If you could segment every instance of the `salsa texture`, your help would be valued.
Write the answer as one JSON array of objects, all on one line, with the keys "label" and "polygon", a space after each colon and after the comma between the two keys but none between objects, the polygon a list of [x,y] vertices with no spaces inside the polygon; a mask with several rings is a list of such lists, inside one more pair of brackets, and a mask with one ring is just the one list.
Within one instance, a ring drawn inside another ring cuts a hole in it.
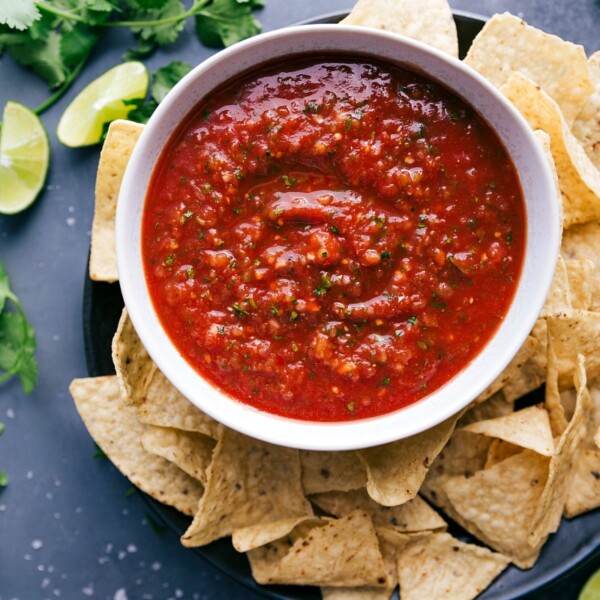
[{"label": "salsa texture", "polygon": [[382,415],[414,403],[451,379],[477,355],[502,322],[514,295],[523,262],[526,224],[522,193],[515,169],[494,132],[475,111],[441,85],[401,67],[336,56],[315,58],[269,65],[217,91],[199,105],[173,135],[155,169],[145,206],[142,249],[149,292],[162,324],[181,354],[201,375],[235,399],[271,413],[310,421],[338,421]]}]

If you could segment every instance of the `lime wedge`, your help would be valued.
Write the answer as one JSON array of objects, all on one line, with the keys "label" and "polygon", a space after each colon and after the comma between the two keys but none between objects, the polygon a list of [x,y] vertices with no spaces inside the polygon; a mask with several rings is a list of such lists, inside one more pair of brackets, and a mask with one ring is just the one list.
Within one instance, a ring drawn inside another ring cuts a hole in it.
[{"label": "lime wedge", "polygon": [[96,79],[81,91],[67,108],[61,117],[57,130],[57,136],[60,142],[69,147],[80,147],[95,144],[101,141],[104,125],[116,119],[125,118],[133,107],[127,105],[124,101],[144,98],[148,89],[149,79],[148,71],[142,63],[135,61],[130,61],[119,65],[111,69]]},{"label": "lime wedge", "polygon": [[35,113],[21,104],[9,101],[5,106],[0,134],[0,214],[15,214],[27,208],[36,198],[44,184],[49,164],[49,144],[45,128]]},{"label": "lime wedge", "polygon": [[580,593],[578,600],[600,600],[600,570],[594,573],[590,579],[589,579]]}]

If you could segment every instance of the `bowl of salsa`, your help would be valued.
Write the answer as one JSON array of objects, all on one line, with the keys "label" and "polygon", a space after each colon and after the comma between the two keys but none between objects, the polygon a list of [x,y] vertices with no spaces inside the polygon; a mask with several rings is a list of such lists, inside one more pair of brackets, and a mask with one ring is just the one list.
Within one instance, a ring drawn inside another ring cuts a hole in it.
[{"label": "bowl of salsa", "polygon": [[491,84],[457,60],[417,42],[384,32],[341,25],[298,26],[258,36],[220,53],[195,68],[160,105],[140,137],[125,173],[117,210],[117,258],[123,296],[136,331],[159,369],[194,405],[228,426],[271,443],[316,450],[345,450],[372,446],[414,435],[437,424],[464,408],[500,374],[525,340],[544,303],[554,271],[561,229],[556,187],[544,153],[527,123]]}]

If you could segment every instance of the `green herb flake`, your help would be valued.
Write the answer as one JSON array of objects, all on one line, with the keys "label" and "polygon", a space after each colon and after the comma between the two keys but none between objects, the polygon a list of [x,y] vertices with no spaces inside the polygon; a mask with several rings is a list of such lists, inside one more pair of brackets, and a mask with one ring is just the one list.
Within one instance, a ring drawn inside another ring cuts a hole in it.
[{"label": "green herb flake", "polygon": [[355,409],[355,402],[349,402],[347,405],[348,410],[350,413],[354,413]]},{"label": "green herb flake", "polygon": [[241,305],[241,304],[237,302],[232,305],[232,309],[236,317],[240,318],[248,314],[248,310],[244,309]]},{"label": "green herb flake", "polygon": [[158,535],[161,536],[165,534],[167,530],[167,528],[161,524],[158,523],[153,516],[146,512],[145,517],[152,530]]},{"label": "green herb flake", "polygon": [[166,266],[172,266],[174,262],[175,258],[173,254],[168,254],[163,261],[163,265]]},{"label": "green herb flake", "polygon": [[8,484],[8,478],[7,474],[5,470],[0,470],[0,488],[5,488]]},{"label": "green herb flake", "polygon": [[277,306],[272,305],[270,308],[270,311],[273,316],[279,316],[280,312]]},{"label": "green herb flake", "polygon": [[389,386],[391,381],[390,378],[391,377],[385,376],[381,382],[381,385],[385,387],[387,387]]},{"label": "green herb flake", "polygon": [[297,320],[299,316],[299,314],[297,311],[293,310],[292,312],[291,310],[289,317],[291,321]]},{"label": "green herb flake", "polygon": [[391,253],[388,251],[383,251],[380,256],[382,260],[387,259],[391,257]]},{"label": "green herb flake", "polygon": [[295,177],[286,175],[282,175],[282,182],[283,180],[285,186],[289,188],[290,187],[291,187],[297,183],[297,179]]},{"label": "green herb flake", "polygon": [[292,349],[294,352],[298,352],[299,350],[299,348],[295,342],[292,342]]},{"label": "green herb flake", "polygon": [[309,113],[316,114],[319,112],[319,106],[315,101],[312,101],[308,102],[303,110],[304,115],[308,115]]},{"label": "green herb flake", "polygon": [[183,224],[192,217],[194,213],[190,210],[189,209],[185,211],[180,219],[180,224]]},{"label": "green herb flake", "polygon": [[125,497],[129,497],[133,495],[137,492],[137,488],[131,486],[125,491],[124,495]]},{"label": "green herb flake", "polygon": [[336,235],[338,235],[340,232],[339,228],[335,227],[337,226],[332,225],[330,228],[331,232]]},{"label": "green herb flake", "polygon": [[411,325],[415,325],[417,320],[417,318],[416,316],[412,316],[407,320]]},{"label": "green herb flake", "polygon": [[93,456],[94,459],[100,459],[107,458],[107,456],[103,450],[96,444],[95,445],[96,449]]}]

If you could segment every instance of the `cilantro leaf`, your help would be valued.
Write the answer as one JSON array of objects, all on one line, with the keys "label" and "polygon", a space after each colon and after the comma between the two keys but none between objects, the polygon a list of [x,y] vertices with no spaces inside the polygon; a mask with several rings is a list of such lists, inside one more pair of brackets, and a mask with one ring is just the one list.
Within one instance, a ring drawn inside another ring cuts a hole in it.
[{"label": "cilantro leaf", "polygon": [[187,74],[192,68],[189,63],[182,61],[174,61],[158,69],[154,74],[151,89],[152,98],[158,103],[160,103],[177,82]]},{"label": "cilantro leaf", "polygon": [[[37,363],[35,357],[36,342],[34,329],[27,320],[20,302],[11,290],[6,270],[0,262],[0,383],[16,374],[20,379],[25,394],[31,392],[37,383]],[[17,312],[10,312],[6,310],[6,303],[8,299],[16,306]]]},{"label": "cilantro leaf", "polygon": [[81,61],[86,59],[98,39],[98,34],[92,29],[85,25],[77,25],[70,31],[63,35],[60,46],[61,56],[66,67],[70,69],[78,65]]},{"label": "cilantro leaf", "polygon": [[256,4],[253,0],[214,0],[210,5],[202,9],[196,16],[196,32],[200,40],[208,46],[215,47],[222,45],[228,46],[259,33],[261,29],[261,25],[251,13],[253,8],[260,7],[261,3]]},{"label": "cilantro leaf", "polygon": [[32,23],[40,18],[40,12],[35,4],[34,0],[0,0],[0,24],[4,24],[13,29],[23,31],[30,27]]},{"label": "cilantro leaf", "polygon": [[139,101],[125,101],[126,104],[132,104],[136,106],[128,115],[127,119],[141,123],[146,123],[159,104],[174,85],[185,75],[192,69],[189,63],[181,61],[174,61],[160,68],[153,74],[151,87],[150,91],[151,97],[140,103]]},{"label": "cilantro leaf", "polygon": [[5,470],[0,470],[0,488],[6,487],[8,484],[8,477]]},{"label": "cilantro leaf", "polygon": [[[174,42],[184,27],[185,23],[185,18],[180,18],[185,12],[185,8],[180,0],[167,0],[158,8],[145,8],[141,6],[139,2],[132,3],[133,9],[127,18],[132,21],[140,23],[131,26],[131,31],[147,44],[152,43],[158,45],[167,45]],[[145,26],[142,22],[147,21],[151,23],[163,20],[167,22]]]},{"label": "cilantro leaf", "polygon": [[18,375],[25,393],[31,392],[35,386],[37,379],[37,366],[34,355],[36,347],[35,333],[23,314],[4,311],[0,316],[0,370],[5,371],[5,375]]},{"label": "cilantro leaf", "polygon": [[64,63],[61,52],[61,34],[55,31],[50,31],[45,40],[41,39],[37,40],[24,40],[23,43],[8,45],[8,52],[18,63],[31,69],[46,80],[51,88],[58,87],[66,78],[67,67]]},{"label": "cilantro leaf", "polygon": [[9,285],[8,274],[5,269],[1,262],[0,265],[0,313],[1,313],[5,305],[7,299],[10,297],[11,293]]}]

